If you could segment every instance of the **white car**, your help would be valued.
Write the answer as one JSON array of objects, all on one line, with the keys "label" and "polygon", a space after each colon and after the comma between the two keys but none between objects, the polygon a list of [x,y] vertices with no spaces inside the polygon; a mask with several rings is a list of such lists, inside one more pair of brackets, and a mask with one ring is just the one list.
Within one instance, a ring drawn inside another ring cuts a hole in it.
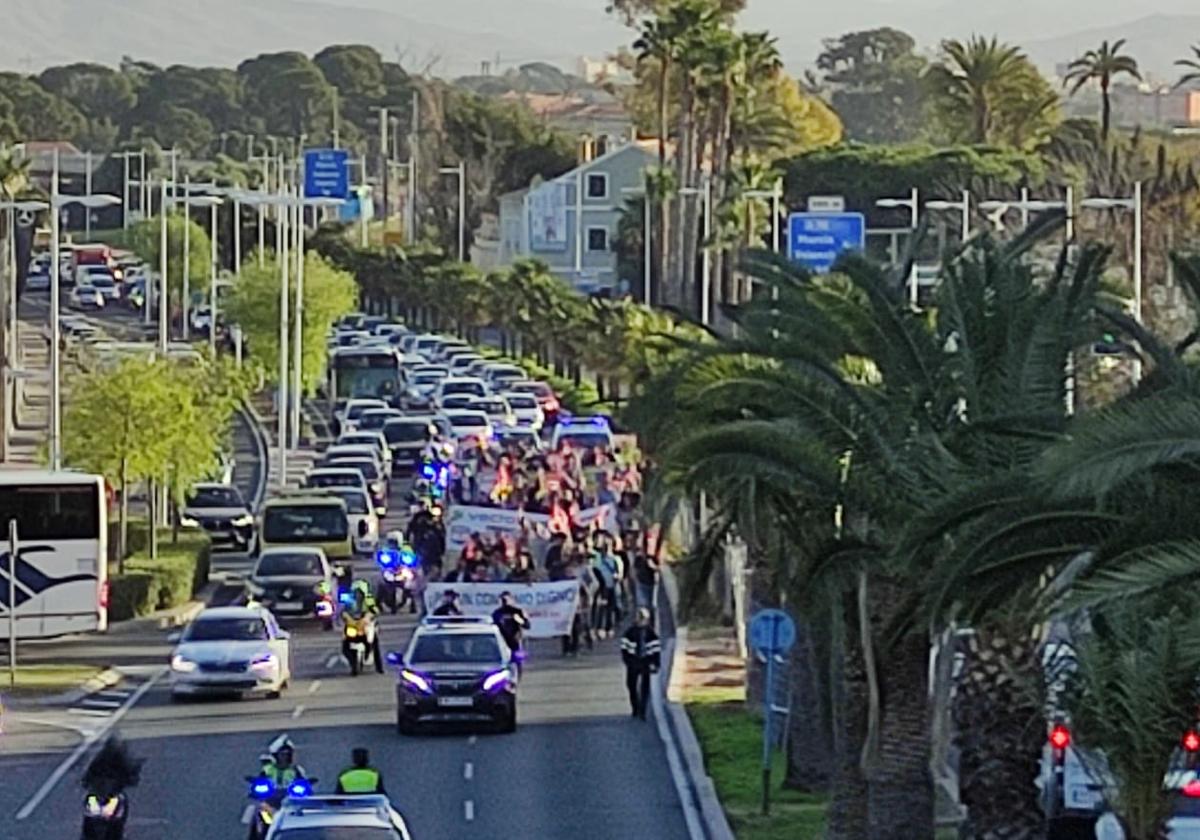
[{"label": "white car", "polygon": [[106,303],[104,296],[98,289],[89,285],[76,285],[71,292],[69,300],[71,308],[82,310],[99,310],[104,308]]},{"label": "white car", "polygon": [[388,407],[387,403],[379,399],[350,399],[338,413],[336,418],[340,429],[344,431],[353,430],[355,421],[365,412],[374,409],[384,409]]},{"label": "white car", "polygon": [[291,840],[295,838],[329,838],[340,837],[370,838],[374,840],[412,840],[412,836],[401,814],[394,810],[386,795],[318,795],[284,800],[266,836],[266,840]]},{"label": "white car", "polygon": [[465,407],[472,410],[483,411],[490,419],[496,432],[517,425],[517,417],[504,397],[497,395],[480,398],[472,398],[469,404]]},{"label": "white car", "polygon": [[[386,438],[381,430],[357,430],[344,433],[335,441],[336,445],[346,445],[351,444],[366,445],[374,448],[378,456],[386,464],[390,464],[392,460],[392,454]],[[389,469],[389,479],[391,474]]]},{"label": "white car", "polygon": [[102,273],[92,272],[89,278],[89,284],[98,290],[104,298],[106,302],[119,301],[121,294],[121,288],[113,279],[111,275]]},{"label": "white car", "polygon": [[551,449],[557,450],[561,443],[565,442],[575,449],[586,450],[599,446],[606,450],[613,450],[614,442],[610,424],[607,418],[602,416],[590,416],[588,417],[574,417],[556,424],[551,441]]},{"label": "white car", "polygon": [[486,397],[489,392],[483,380],[473,377],[446,377],[440,381],[433,395],[434,403],[440,406],[442,398],[451,395],[461,394],[476,397]]},{"label": "white car", "polygon": [[[331,461],[345,458],[368,459],[376,462],[381,472],[390,480],[391,474],[390,462],[386,462],[376,443],[349,443],[339,441],[328,447],[322,454],[322,460]],[[382,435],[381,431],[368,432],[363,433]]]},{"label": "white car", "polygon": [[75,285],[93,285],[93,279],[99,277],[105,277],[115,282],[115,278],[110,268],[104,265],[94,264],[84,264],[76,267],[74,275]]},{"label": "white car", "polygon": [[170,686],[173,697],[210,693],[261,693],[276,698],[287,686],[291,677],[291,651],[289,634],[280,628],[272,614],[262,606],[208,607],[182,632],[170,661]]},{"label": "white car", "polygon": [[469,410],[449,410],[442,412],[442,416],[447,420],[451,427],[452,434],[456,442],[460,444],[472,441],[483,444],[489,443],[494,437],[494,431],[492,423],[487,414],[481,411]]},{"label": "white car", "polygon": [[380,519],[371,503],[370,495],[360,488],[337,486],[326,487],[324,492],[341,498],[345,504],[355,552],[361,554],[372,554],[378,546],[380,530]]},{"label": "white car", "polygon": [[494,363],[487,367],[482,375],[486,385],[492,390],[497,391],[507,390],[508,386],[516,382],[526,380],[529,376],[523,369],[514,365],[501,363]]},{"label": "white car", "polygon": [[516,425],[536,431],[540,431],[545,421],[544,413],[540,406],[536,397],[530,393],[520,392],[507,392],[503,394],[511,412],[515,417]]}]

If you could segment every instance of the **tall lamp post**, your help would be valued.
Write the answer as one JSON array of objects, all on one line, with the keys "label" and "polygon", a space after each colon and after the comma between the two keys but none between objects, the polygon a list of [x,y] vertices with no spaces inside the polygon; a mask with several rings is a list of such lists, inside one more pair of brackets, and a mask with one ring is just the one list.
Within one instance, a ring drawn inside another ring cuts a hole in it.
[{"label": "tall lamp post", "polygon": [[[1100,210],[1120,210],[1132,212],[1133,218],[1133,316],[1139,325],[1143,323],[1143,189],[1141,181],[1136,181],[1131,198],[1092,197],[1083,199],[1080,203],[1081,208]],[[1142,371],[1141,359],[1134,359],[1134,384],[1140,382]]]},{"label": "tall lamp post", "polygon": [[[223,203],[222,198],[214,195],[193,195],[189,192],[178,202],[189,210],[194,207],[210,207],[210,234],[212,251],[211,255],[212,263],[210,272],[215,278],[216,264],[216,244],[218,233],[216,221],[217,208]],[[184,222],[183,286],[182,315],[182,336],[184,341],[189,340],[190,284],[190,212],[186,212]],[[210,327],[210,333],[214,332]]]},{"label": "tall lamp post", "polygon": [[61,274],[60,261],[60,219],[62,208],[74,204],[82,206],[89,211],[96,208],[120,205],[122,200],[116,196],[105,194],[97,194],[85,196],[64,196],[59,194],[59,154],[56,148],[54,152],[49,206],[51,221],[50,324],[51,330],[50,347],[51,384],[49,453],[52,470],[60,470],[62,466],[61,416],[60,286]]}]

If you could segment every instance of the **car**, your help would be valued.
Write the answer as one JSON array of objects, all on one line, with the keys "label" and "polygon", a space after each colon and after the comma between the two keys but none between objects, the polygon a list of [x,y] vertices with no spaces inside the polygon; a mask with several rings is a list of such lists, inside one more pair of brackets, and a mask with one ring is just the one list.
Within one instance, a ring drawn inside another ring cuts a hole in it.
[{"label": "car", "polygon": [[50,286],[50,274],[48,265],[38,265],[36,266],[31,266],[26,278],[25,289],[28,291],[47,291]]},{"label": "car", "polygon": [[272,825],[266,835],[266,840],[315,840],[341,838],[365,838],[369,840],[412,840],[412,836],[403,818],[391,805],[385,795],[310,795],[301,799],[286,798],[275,814]]},{"label": "car", "polygon": [[255,521],[252,513],[237,487],[216,483],[200,483],[194,485],[186,497],[179,519],[180,526],[186,528],[200,528],[206,532],[214,548],[224,546],[240,551],[249,551],[254,543],[255,533]]},{"label": "car", "polygon": [[397,729],[403,735],[412,734],[422,723],[489,722],[505,733],[515,732],[517,724],[517,694],[519,674],[511,652],[499,630],[490,620],[427,620],[416,628],[402,657],[389,653],[389,661],[400,666],[397,688]]},{"label": "car", "polygon": [[434,403],[441,406],[441,399],[447,396],[455,394],[461,394],[479,397],[487,396],[488,390],[483,380],[475,377],[446,377],[440,381],[434,393]]},{"label": "car", "polygon": [[303,487],[317,489],[339,486],[357,487],[369,493],[367,482],[361,471],[353,468],[345,467],[319,467],[309,471],[303,482]]},{"label": "car", "polygon": [[442,416],[447,420],[451,427],[451,433],[456,442],[460,444],[469,442],[488,443],[494,436],[494,432],[490,418],[483,411],[467,410],[450,410],[442,412]]},{"label": "car", "polygon": [[535,396],[529,393],[509,391],[502,395],[506,401],[515,419],[515,425],[530,428],[536,432],[541,430],[545,422],[545,415]]},{"label": "car", "polygon": [[579,416],[562,421],[555,425],[551,440],[551,448],[556,450],[564,441],[576,449],[589,449],[600,446],[608,450],[613,449],[613,436],[608,418],[601,416]]},{"label": "car", "polygon": [[527,373],[521,368],[515,365],[498,363],[486,368],[483,377],[486,385],[493,391],[500,391],[507,390],[507,386],[515,382],[522,381],[528,378]]},{"label": "car", "polygon": [[503,447],[514,445],[536,452],[543,448],[543,441],[538,432],[527,426],[519,426],[502,430],[498,434],[498,442]]},{"label": "car", "polygon": [[337,469],[350,469],[358,471],[366,482],[366,488],[377,516],[386,516],[389,491],[388,483],[375,456],[372,454],[364,457],[352,455],[327,457],[318,462],[320,468]]},{"label": "car", "polygon": [[501,429],[517,425],[517,417],[504,397],[496,395],[482,398],[474,398],[467,407],[472,410],[482,411],[487,414],[497,432]]},{"label": "car", "polygon": [[406,336],[401,343],[401,347],[405,353],[414,353],[422,356],[428,358],[428,353],[443,339],[435,334],[427,334],[413,335]]},{"label": "car", "polygon": [[394,408],[375,408],[364,412],[355,423],[353,427],[355,431],[381,431],[389,420],[402,416],[402,411]]},{"label": "car", "polygon": [[322,489],[325,493],[336,496],[345,502],[355,552],[362,554],[373,553],[378,545],[380,529],[380,521],[378,513],[372,504],[370,494],[356,487],[342,486],[332,486]]},{"label": "car", "polygon": [[384,322],[376,325],[372,328],[372,334],[379,336],[388,336],[397,335],[401,336],[409,334],[412,331],[404,324],[392,322]]},{"label": "car", "polygon": [[381,430],[358,431],[346,432],[339,436],[335,443],[339,445],[353,444],[370,446],[374,448],[378,456],[386,463],[392,463],[392,454],[386,438]]},{"label": "car", "polygon": [[99,291],[104,297],[106,302],[117,301],[121,298],[121,287],[118,285],[110,274],[99,272],[91,272],[87,282]]},{"label": "car", "polygon": [[386,409],[388,404],[381,399],[349,399],[340,410],[336,412],[335,418],[341,432],[353,430],[357,421],[361,415],[367,411],[375,409]]},{"label": "car", "polygon": [[464,352],[462,353],[456,353],[448,358],[446,363],[451,373],[455,375],[461,375],[472,364],[483,359],[478,354],[471,352]]},{"label": "car", "polygon": [[69,300],[72,308],[79,310],[100,310],[104,308],[106,301],[101,292],[96,287],[85,285],[77,285],[72,289]]},{"label": "car", "polygon": [[97,264],[85,264],[77,266],[75,270],[74,275],[75,285],[94,285],[93,280],[100,277],[105,277],[115,283],[116,279],[112,271],[107,265]]},{"label": "car", "polygon": [[391,450],[394,467],[402,467],[414,464],[419,460],[427,444],[436,433],[432,415],[403,416],[390,420],[384,425],[383,433]]},{"label": "car", "polygon": [[446,378],[446,372],[428,371],[417,371],[406,377],[407,389],[403,399],[404,406],[411,408],[427,407],[431,405],[434,392],[442,379]]},{"label": "car", "polygon": [[268,697],[278,697],[291,679],[291,656],[290,635],[279,627],[275,617],[263,606],[241,606],[211,607],[204,610],[180,634],[169,664],[171,694],[173,698],[189,695],[220,693],[264,694]]},{"label": "car", "polygon": [[459,339],[448,339],[443,342],[432,355],[435,361],[441,362],[445,362],[448,358],[457,353],[470,350],[470,345],[466,342]]},{"label": "car", "polygon": [[[391,466],[390,461],[385,459],[379,447],[378,439],[374,439],[369,442],[356,443],[336,442],[327,448],[322,454],[323,459],[331,460],[346,457],[374,459],[385,478],[390,480],[391,474]],[[367,434],[381,435],[381,431],[372,430],[362,433]]]},{"label": "car", "polygon": [[353,312],[342,316],[337,323],[336,327],[338,331],[351,330],[361,330],[367,314],[360,312]]},{"label": "car", "polygon": [[467,394],[453,394],[443,397],[439,402],[439,407],[443,410],[465,409],[477,407],[473,404],[480,398]]},{"label": "car", "polygon": [[336,592],[336,575],[323,550],[312,546],[290,546],[265,549],[260,555],[246,583],[246,594],[278,616],[315,616],[317,603],[321,598],[321,591]]}]

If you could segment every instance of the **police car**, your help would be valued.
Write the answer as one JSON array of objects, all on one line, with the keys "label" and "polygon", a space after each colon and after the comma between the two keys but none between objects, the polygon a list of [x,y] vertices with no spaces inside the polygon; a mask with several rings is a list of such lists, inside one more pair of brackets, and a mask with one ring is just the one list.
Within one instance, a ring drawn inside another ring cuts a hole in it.
[{"label": "police car", "polygon": [[358,795],[352,796],[314,795],[299,799],[287,799],[283,803],[265,840],[321,840],[325,838],[344,838],[348,840],[413,840],[404,820],[384,795]]},{"label": "police car", "polygon": [[599,446],[607,450],[613,450],[613,436],[609,420],[606,416],[586,416],[560,417],[559,422],[555,425],[551,441],[551,448],[557,450],[561,443],[566,442],[574,449],[587,450]]}]

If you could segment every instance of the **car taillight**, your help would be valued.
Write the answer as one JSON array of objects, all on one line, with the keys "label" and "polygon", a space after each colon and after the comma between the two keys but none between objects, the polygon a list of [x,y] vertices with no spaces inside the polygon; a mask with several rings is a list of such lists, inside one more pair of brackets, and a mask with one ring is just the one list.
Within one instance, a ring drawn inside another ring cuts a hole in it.
[{"label": "car taillight", "polygon": [[1194,779],[1186,784],[1180,789],[1183,795],[1190,798],[1200,798],[1200,780]]},{"label": "car taillight", "polygon": [[1190,730],[1182,737],[1182,745],[1185,751],[1190,752],[1195,752],[1200,751],[1200,735],[1194,730]]},{"label": "car taillight", "polygon": [[1052,747],[1058,750],[1063,750],[1067,748],[1071,741],[1070,731],[1065,725],[1058,724],[1053,727],[1049,735],[1049,741]]},{"label": "car taillight", "polygon": [[110,582],[106,580],[101,584],[98,599],[98,604],[101,609],[108,609],[110,596]]}]

